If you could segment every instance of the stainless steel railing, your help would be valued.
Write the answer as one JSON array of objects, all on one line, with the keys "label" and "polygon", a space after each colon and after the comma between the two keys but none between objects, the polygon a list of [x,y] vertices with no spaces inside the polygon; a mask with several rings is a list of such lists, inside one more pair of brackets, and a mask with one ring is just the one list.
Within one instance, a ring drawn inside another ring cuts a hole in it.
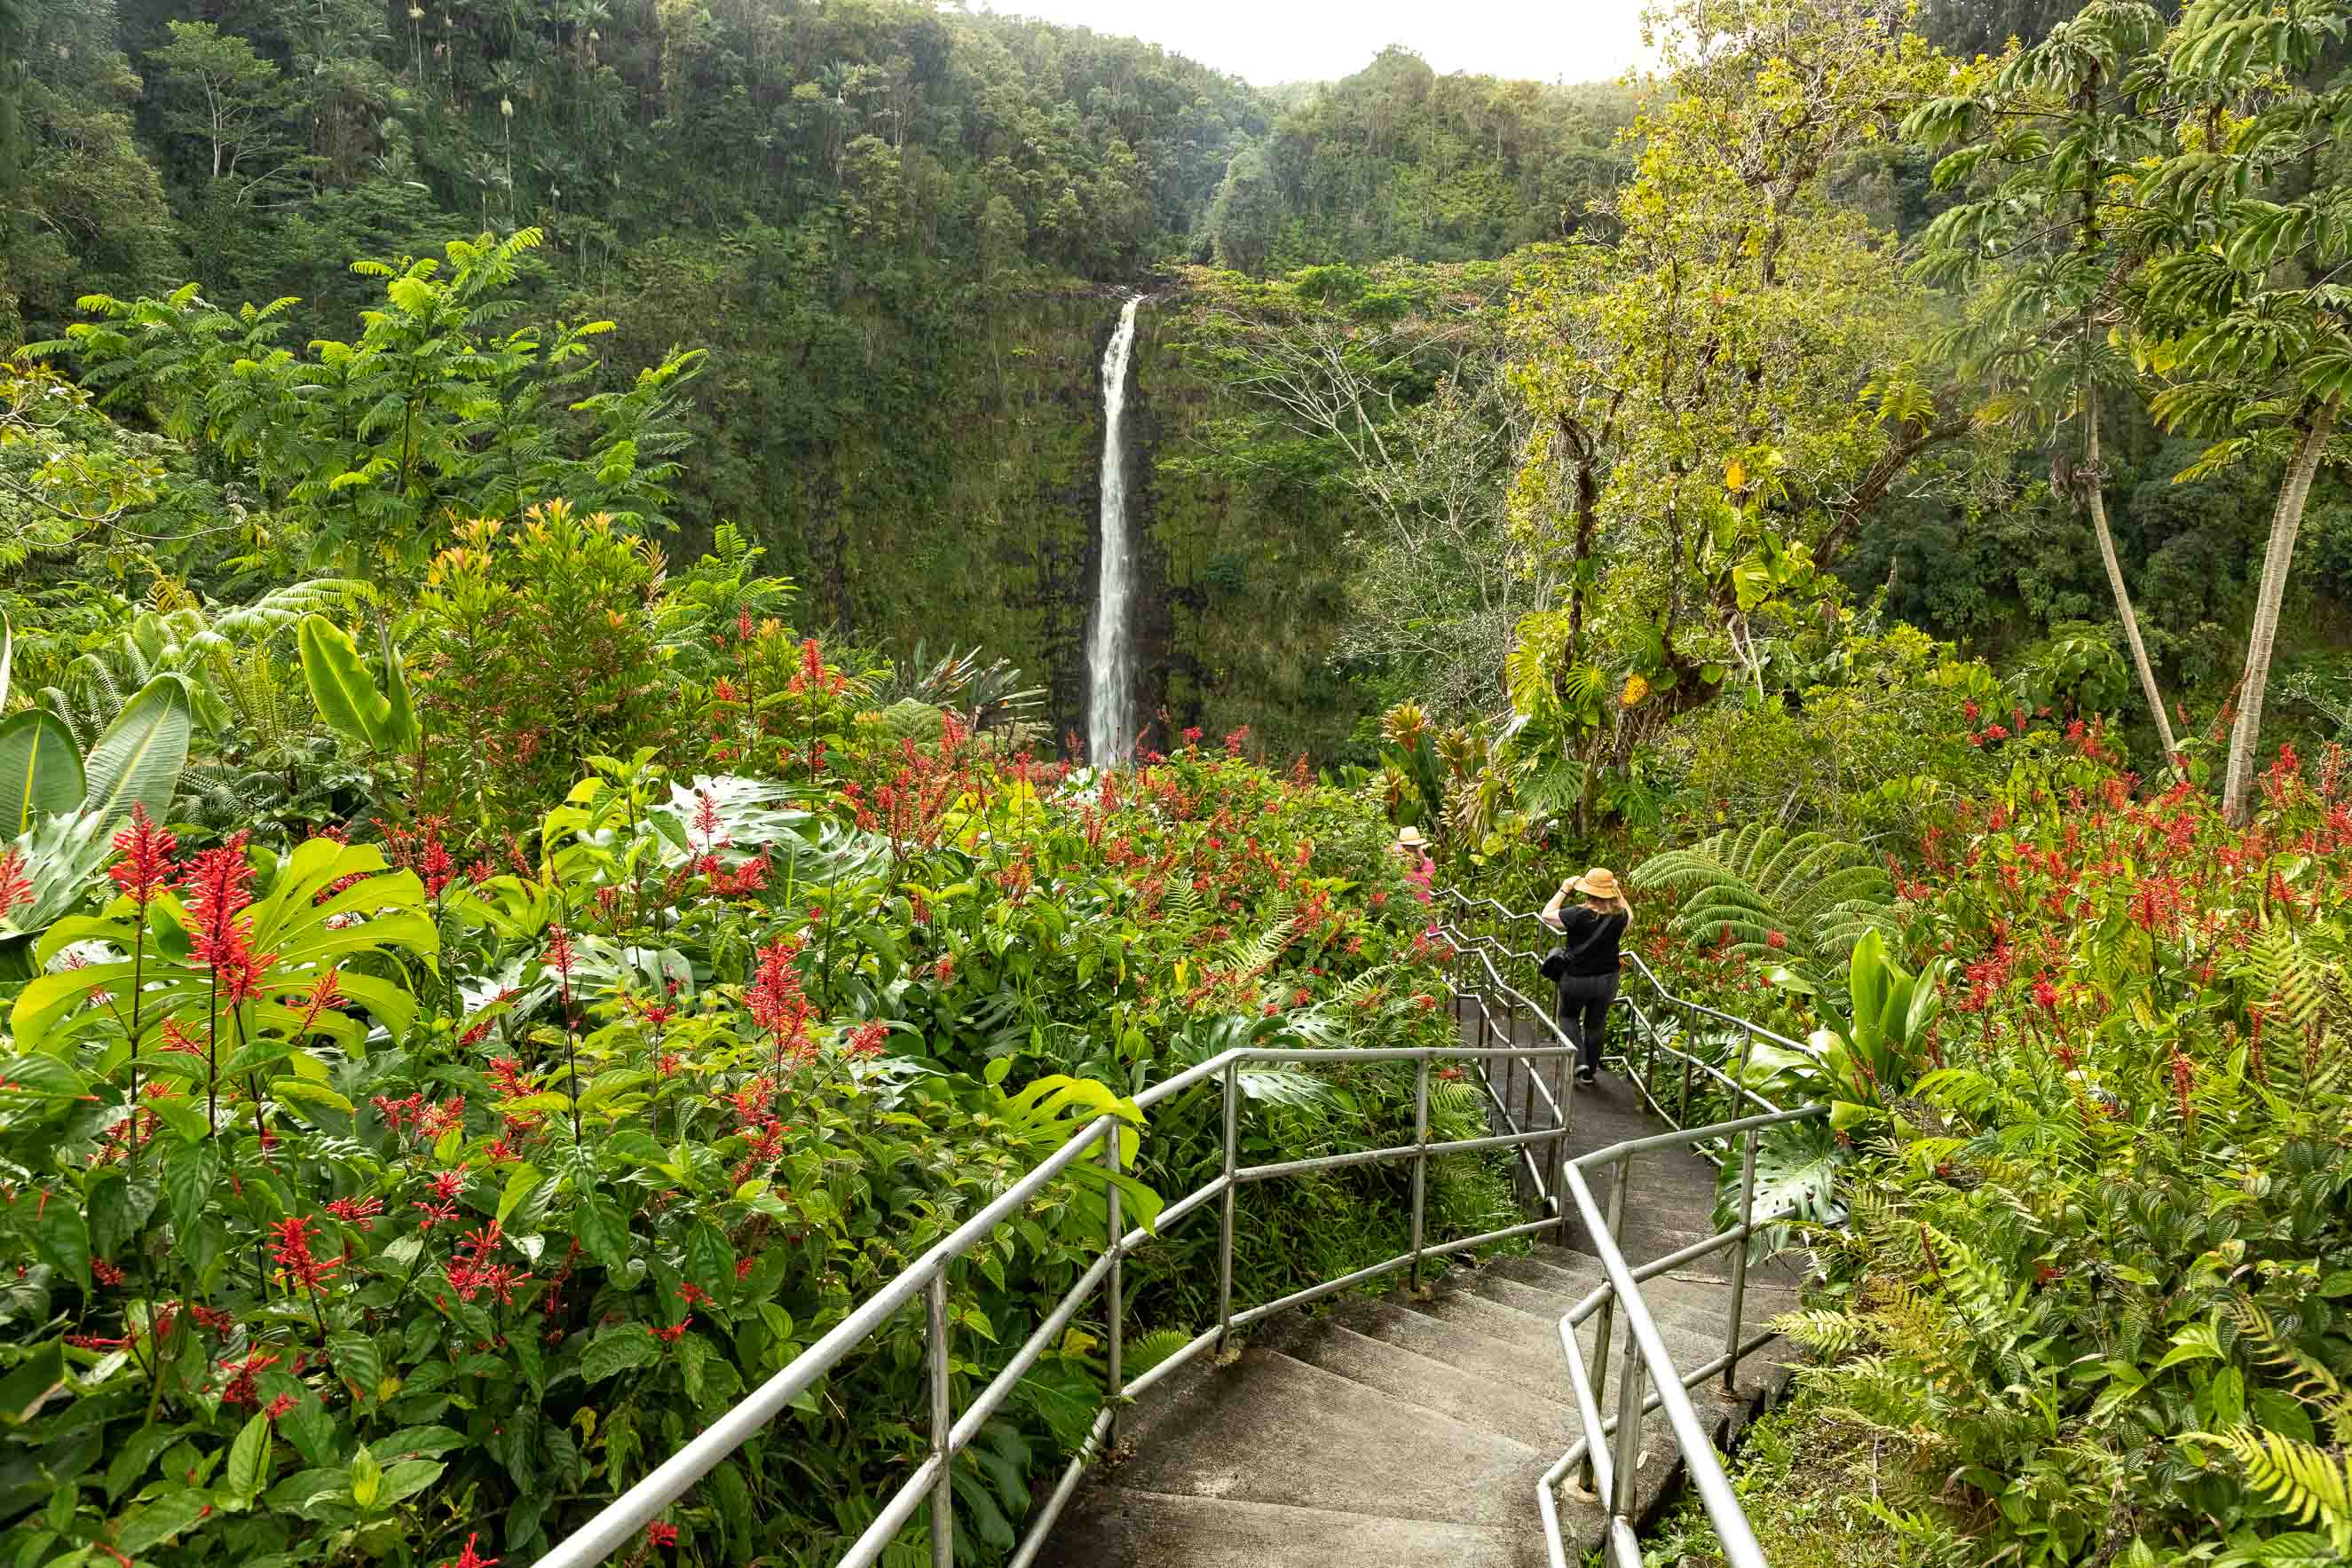
[{"label": "stainless steel railing", "polygon": [[[867,1568],[928,1500],[934,1568],[953,1568],[952,1464],[1098,1289],[1107,1306],[1105,1402],[1090,1430],[1015,1549],[1011,1568],[1030,1568],[1089,1462],[1114,1441],[1120,1408],[1209,1348],[1223,1348],[1234,1330],[1404,1269],[1417,1287],[1425,1260],[1560,1228],[1568,1222],[1560,1179],[1571,1123],[1570,1045],[1547,1013],[1511,988],[1486,954],[1473,951],[1493,991],[1514,998],[1507,1046],[1483,1043],[1496,1028],[1483,987],[1477,993],[1482,1044],[1437,1048],[1234,1048],[1145,1090],[1130,1101],[1133,1115],[1101,1115],[915,1261],[818,1341],[538,1561],[540,1568],[584,1568],[601,1563],[918,1298],[926,1303],[929,1441],[928,1452],[835,1567]],[[1118,1186],[1108,1185],[1107,1233],[1102,1251],[982,1391],[957,1415],[949,1374],[948,1270],[1097,1146],[1107,1171],[1121,1169],[1121,1128],[1150,1135],[1143,1112],[1214,1079],[1222,1089],[1222,1174],[1163,1208],[1152,1227],[1125,1229]],[[1407,1160],[1412,1164],[1411,1247],[1395,1258],[1236,1312],[1233,1300],[1234,1228],[1241,1187],[1318,1170]],[[1248,1061],[1330,1066],[1382,1061],[1417,1063],[1413,1143],[1245,1167],[1238,1163],[1239,1069]],[[1218,1322],[1130,1382],[1124,1379],[1120,1265],[1129,1253],[1213,1202],[1220,1207]],[[1427,1162],[1437,1155],[1508,1148],[1528,1166],[1544,1218],[1433,1245],[1424,1234]],[[1429,1107],[1432,1061],[1468,1059],[1509,1131],[1489,1136],[1431,1143]],[[1528,1085],[1521,1116],[1514,1117],[1484,1064],[1515,1059]],[[1517,1006],[1546,1020],[1556,1043],[1526,1047],[1515,1040]],[[1556,1061],[1559,1094],[1539,1082],[1537,1062]],[[1535,1150],[1549,1145],[1549,1180],[1536,1166]],[[1533,1126],[1538,1092],[1549,1113],[1547,1125]]]},{"label": "stainless steel railing", "polygon": [[[1686,1391],[1720,1374],[1727,1392],[1735,1388],[1738,1363],[1777,1336],[1769,1331],[1743,1340],[1748,1242],[1755,1231],[1786,1218],[1785,1209],[1759,1218],[1753,1210],[1758,1138],[1768,1127],[1826,1117],[1825,1104],[1781,1111],[1745,1082],[1754,1043],[1760,1039],[1819,1060],[1812,1048],[1744,1019],[1675,995],[1636,954],[1627,952],[1654,1009],[1692,1019],[1708,1017],[1740,1031],[1737,1066],[1731,1073],[1677,1046],[1662,1047],[1683,1062],[1679,1115],[1668,1111],[1654,1092],[1660,1032],[1647,1008],[1621,996],[1650,1047],[1638,1074],[1630,1045],[1620,1060],[1648,1105],[1676,1130],[1614,1145],[1570,1160],[1562,1173],[1564,1196],[1573,1202],[1603,1266],[1605,1281],[1563,1315],[1558,1327],[1581,1435],[1538,1484],[1538,1498],[1551,1568],[1570,1568],[1557,1491],[1570,1469],[1581,1464],[1587,1487],[1610,1515],[1606,1545],[1618,1568],[1640,1568],[1643,1555],[1633,1531],[1635,1468],[1642,1421],[1653,1409],[1662,1409],[1730,1568],[1765,1568],[1765,1557]],[[1742,1154],[1738,1223],[1727,1230],[1638,1267],[1629,1265],[1617,1243],[1635,1160],[1644,1153],[1681,1146],[1722,1161],[1736,1141]],[[1727,1249],[1731,1249],[1725,1352],[1695,1370],[1677,1371],[1641,1291],[1643,1282]],[[1759,1113],[1687,1126],[1694,1073],[1712,1078],[1727,1092],[1730,1104],[1754,1106]],[[1528,924],[1549,932],[1539,916],[1446,890],[1466,915],[1507,932]],[[1507,967],[1540,963],[1534,952],[1513,948],[1496,931],[1471,931],[1454,938],[1500,957]],[[1626,1323],[1614,1415],[1602,1417],[1614,1315],[1621,1308]],[[1587,1173],[1614,1166],[1614,1177],[1605,1218],[1588,1184]],[[1589,1369],[1577,1343],[1578,1330],[1599,1313]]]},{"label": "stainless steel railing", "polygon": [[[1636,952],[1627,947],[1622,955],[1639,986],[1621,992],[1616,1003],[1631,1016],[1633,1033],[1646,1047],[1637,1061],[1630,1044],[1617,1052],[1635,1089],[1656,1115],[1676,1128],[1689,1125],[1695,1084],[1705,1082],[1720,1092],[1727,1108],[1749,1107],[1767,1113],[1780,1109],[1746,1082],[1755,1043],[1763,1040],[1821,1062],[1817,1049],[1750,1020],[1675,994]],[[1474,898],[1450,887],[1440,890],[1459,908],[1461,924],[1445,927],[1457,946],[1479,949],[1529,985],[1539,987],[1540,948],[1548,948],[1556,934],[1535,913],[1512,911],[1492,898]],[[1737,1051],[1726,1050],[1719,1065],[1706,1052],[1670,1043],[1677,1040],[1696,1043],[1705,1037],[1698,1020],[1711,1020],[1721,1039],[1738,1040]],[[1680,1092],[1671,1111],[1658,1086],[1656,1071],[1660,1055],[1679,1065]],[[1696,1152],[1720,1165],[1728,1150],[1700,1146]],[[1536,947],[1513,946],[1511,938],[1524,935]]]}]

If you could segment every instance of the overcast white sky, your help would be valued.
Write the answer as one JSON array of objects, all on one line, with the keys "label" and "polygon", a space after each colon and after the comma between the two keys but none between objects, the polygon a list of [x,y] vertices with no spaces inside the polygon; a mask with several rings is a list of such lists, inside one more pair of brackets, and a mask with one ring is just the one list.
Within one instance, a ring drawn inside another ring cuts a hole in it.
[{"label": "overcast white sky", "polygon": [[1643,0],[972,0],[974,9],[1030,16],[1142,38],[1260,85],[1342,77],[1360,69],[1388,44],[1402,44],[1419,53],[1434,69],[1570,83],[1612,79],[1640,60],[1638,17]]}]

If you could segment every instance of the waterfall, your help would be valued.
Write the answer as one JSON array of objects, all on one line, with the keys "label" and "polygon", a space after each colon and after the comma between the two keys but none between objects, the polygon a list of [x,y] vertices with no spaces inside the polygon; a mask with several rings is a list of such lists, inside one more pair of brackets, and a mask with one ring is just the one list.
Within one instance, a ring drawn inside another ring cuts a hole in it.
[{"label": "waterfall", "polygon": [[1127,473],[1124,415],[1129,364],[1141,296],[1129,298],[1103,359],[1104,441],[1100,469],[1100,537],[1097,596],[1088,653],[1089,693],[1087,745],[1089,759],[1097,767],[1131,761],[1134,733],[1133,690],[1136,676],[1133,635],[1136,545],[1127,507]]}]

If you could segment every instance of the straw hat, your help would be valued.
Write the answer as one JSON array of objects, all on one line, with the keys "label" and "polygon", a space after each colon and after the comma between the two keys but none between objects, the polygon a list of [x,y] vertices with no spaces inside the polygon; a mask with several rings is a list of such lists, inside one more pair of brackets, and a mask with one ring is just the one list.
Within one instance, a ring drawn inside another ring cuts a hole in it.
[{"label": "straw hat", "polygon": [[1595,867],[1589,869],[1582,876],[1570,880],[1568,885],[1571,890],[1597,898],[1613,900],[1622,896],[1620,886],[1612,872],[1606,868]]},{"label": "straw hat", "polygon": [[1407,825],[1401,830],[1396,841],[1399,848],[1420,850],[1427,847],[1427,842],[1415,825]]}]

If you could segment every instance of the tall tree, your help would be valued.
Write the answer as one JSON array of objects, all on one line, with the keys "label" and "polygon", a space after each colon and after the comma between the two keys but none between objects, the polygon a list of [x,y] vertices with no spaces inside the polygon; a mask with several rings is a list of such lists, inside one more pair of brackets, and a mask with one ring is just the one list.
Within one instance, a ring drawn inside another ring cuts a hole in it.
[{"label": "tall tree", "polygon": [[166,131],[197,145],[213,189],[226,191],[231,203],[240,206],[263,204],[272,192],[289,190],[297,184],[296,145],[283,120],[288,98],[278,67],[257,56],[245,39],[223,33],[213,23],[172,21],[167,42],[148,55],[152,91],[162,99]]},{"label": "tall tree", "polygon": [[1883,141],[1944,68],[1924,42],[1904,32],[1897,0],[1696,0],[1648,22],[1671,69],[1672,93],[1636,127],[1646,139],[1634,179],[1609,206],[1622,235],[1613,245],[1538,252],[1512,306],[1534,430],[1520,480],[1523,522],[1558,563],[1566,602],[1525,627],[1511,675],[1518,712],[1582,755],[1588,793],[1604,758],[1622,761],[1640,733],[1713,698],[1735,669],[1760,695],[1768,642],[1802,620],[1820,588],[1812,574],[1927,450],[1968,432],[1969,419],[1909,362],[1929,304],[1886,236],[1830,202],[1824,182],[1844,157]]},{"label": "tall tree", "polygon": [[[1986,67],[1960,67],[1953,92],[1920,107],[1905,124],[1906,135],[1945,154],[1933,173],[1938,190],[1975,185],[1975,198],[1949,208],[1930,225],[1924,241],[1927,276],[1954,288],[1967,303],[1963,320],[1937,339],[1938,352],[1955,361],[1985,393],[1979,417],[2029,429],[2052,441],[2054,487],[2082,497],[2147,707],[2168,762],[2179,749],[2106,514],[2101,394],[2128,393],[2134,382],[2121,332],[2133,284],[2150,256],[2147,239],[2131,224],[2119,228],[2114,200],[2137,166],[2163,151],[2163,126],[2138,110],[2129,76],[2133,62],[2162,37],[2163,23],[2150,5],[2096,0],[2037,44]],[[2071,423],[2079,432],[2079,457],[2063,450],[2059,432]]]},{"label": "tall tree", "polygon": [[2150,407],[2166,428],[2219,437],[2183,478],[2255,460],[2283,468],[2252,618],[2226,766],[2223,810],[2232,821],[2244,821],[2252,805],[2270,671],[2296,540],[2318,469],[2330,454],[2344,403],[2352,388],[2352,293],[2337,279],[2352,255],[2352,191],[2343,163],[2352,148],[2352,88],[2341,76],[2319,90],[2307,85],[2352,26],[2352,5],[2343,0],[2305,0],[2282,7],[2258,0],[2197,0],[2134,73],[2140,111],[2166,124],[2171,153],[2143,175],[2135,193],[2159,255],[2150,268],[2139,345],[2142,361],[2168,382]]}]

